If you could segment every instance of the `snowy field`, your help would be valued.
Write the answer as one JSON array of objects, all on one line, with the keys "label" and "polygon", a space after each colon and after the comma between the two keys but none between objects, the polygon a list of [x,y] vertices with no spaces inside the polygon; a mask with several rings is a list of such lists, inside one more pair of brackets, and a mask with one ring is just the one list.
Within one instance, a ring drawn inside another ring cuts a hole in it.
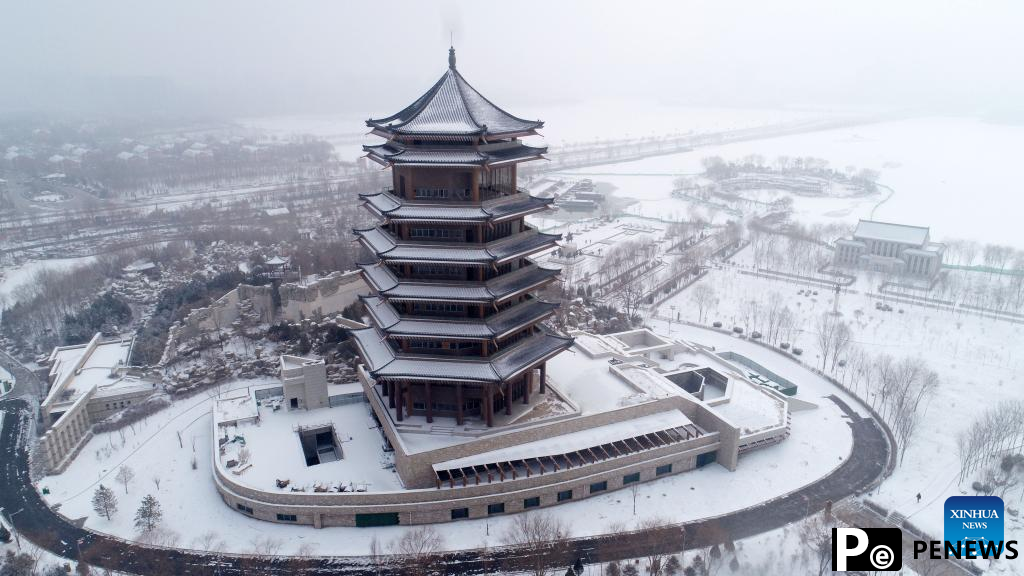
[{"label": "snowy field", "polygon": [[799,206],[804,199],[798,199],[796,210],[822,221],[854,222],[860,217],[932,227],[932,239],[968,238],[984,242],[1024,246],[1024,236],[1018,224],[1018,215],[1024,207],[1018,188],[1017,155],[1024,138],[1024,126],[993,124],[970,118],[926,118],[882,123],[703,148],[691,152],[562,172],[566,178],[588,177],[616,186],[616,195],[641,200],[629,210],[645,216],[686,215],[691,203],[670,197],[674,177],[702,172],[701,159],[716,156],[735,161],[753,153],[770,160],[779,156],[808,156],[826,159],[835,170],[850,166],[881,171],[880,183],[895,189],[895,194],[872,213],[874,203],[861,200],[825,202],[826,206]]},{"label": "snowy field", "polygon": [[[190,546],[203,531],[214,531],[224,550],[250,552],[268,537],[286,542],[282,554],[313,546],[317,554],[365,554],[374,535],[386,543],[398,538],[407,528],[401,526],[375,529],[331,528],[317,530],[310,527],[273,524],[249,518],[225,506],[214,488],[211,472],[212,398],[205,393],[186,399],[130,428],[93,437],[63,474],[44,478],[38,485],[52,491],[46,498],[70,518],[86,518],[86,527],[134,539],[132,517],[143,496],[153,493],[163,505],[165,528],[178,535],[178,546]],[[834,387],[795,364],[784,361],[771,366],[772,371],[801,381],[801,398],[821,405],[819,409],[792,414],[792,435],[783,443],[742,456],[736,473],[715,465],[638,486],[636,518],[630,491],[620,491],[550,508],[550,513],[563,518],[577,536],[603,533],[616,526],[632,526],[637,518],[660,515],[675,521],[694,520],[745,508],[800,488],[836,468],[850,452],[852,436],[840,409],[821,397],[835,392]],[[507,516],[445,524],[446,547],[465,548],[499,544],[502,532],[512,523],[512,517]],[[100,481],[114,490],[120,500],[119,511],[110,522],[91,511],[90,499]],[[122,463],[131,467],[137,474],[126,490],[113,479]],[[270,380],[240,381],[222,387],[222,392],[265,384]],[[194,513],[203,509],[204,528],[196,529]],[[197,470],[190,468],[195,454]],[[159,489],[153,479],[160,477]]]},{"label": "snowy field", "polygon": [[[893,312],[876,311],[873,299],[864,294],[866,282],[860,279],[853,288],[861,293],[842,293],[838,308],[854,332],[853,341],[872,357],[884,353],[896,358],[920,357],[941,376],[940,386],[927,401],[918,434],[908,450],[903,463],[871,498],[887,508],[895,508],[924,530],[937,535],[942,533],[942,506],[947,496],[972,493],[969,480],[962,486],[958,486],[959,460],[955,449],[957,433],[989,407],[1002,401],[1020,398],[1020,388],[1024,381],[1024,358],[1019,354],[1024,335],[1024,325],[893,302]],[[833,308],[833,294],[824,287],[814,287],[818,295],[797,295],[805,286],[784,281],[741,274],[737,268],[715,269],[692,287],[664,303],[662,310],[673,304],[683,320],[698,321],[698,312],[693,299],[693,288],[702,284],[712,287],[719,302],[707,316],[707,322],[722,321],[725,327],[744,324],[744,306],[752,300],[764,304],[773,292],[779,293],[796,316],[797,332],[792,344],[804,348],[804,362],[820,363],[814,328],[817,317]],[[1014,519],[1007,523],[1008,532],[1024,538],[1024,526]],[[725,342],[740,340],[700,329],[700,339],[720,338]],[[688,337],[695,329],[672,324],[673,335]],[[651,324],[656,331],[667,330],[667,322],[652,319]],[[742,251],[736,259],[741,262],[750,249]],[[916,503],[916,493],[922,493],[921,504]],[[762,349],[762,354],[778,355]]]},{"label": "snowy field", "polygon": [[36,273],[45,270],[55,270],[60,271],[69,270],[82,265],[92,263],[95,259],[94,255],[85,257],[57,259],[37,260],[29,261],[16,266],[3,266],[0,270],[0,308],[13,305],[17,300],[17,292],[20,287],[28,285],[33,279]]}]

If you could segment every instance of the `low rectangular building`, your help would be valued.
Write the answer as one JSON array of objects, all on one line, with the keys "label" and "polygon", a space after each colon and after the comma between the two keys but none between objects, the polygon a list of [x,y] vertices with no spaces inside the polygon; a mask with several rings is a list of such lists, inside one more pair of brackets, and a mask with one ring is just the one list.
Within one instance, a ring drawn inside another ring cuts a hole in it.
[{"label": "low rectangular building", "polygon": [[906,274],[931,278],[938,274],[942,266],[942,259],[945,245],[929,241],[929,228],[865,220],[860,220],[852,238],[837,239],[835,246],[834,264],[838,266],[854,266],[866,269],[898,274]]}]

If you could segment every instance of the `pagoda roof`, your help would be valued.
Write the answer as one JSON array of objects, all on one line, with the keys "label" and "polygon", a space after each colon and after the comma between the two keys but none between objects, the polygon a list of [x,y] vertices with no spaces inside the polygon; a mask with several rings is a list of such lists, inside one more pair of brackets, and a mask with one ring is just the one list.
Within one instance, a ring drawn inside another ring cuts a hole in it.
[{"label": "pagoda roof", "polygon": [[370,286],[379,294],[390,300],[427,301],[451,301],[481,303],[498,302],[540,286],[555,278],[560,273],[558,269],[543,268],[533,264],[485,282],[434,282],[401,280],[382,262],[368,264],[359,264],[364,277]]},{"label": "pagoda roof", "polygon": [[532,134],[544,124],[538,120],[526,120],[512,115],[492,103],[468,83],[456,69],[453,49],[449,54],[449,68],[429,90],[404,109],[387,117],[367,120],[366,125],[384,137],[425,137],[429,136],[456,137],[466,140],[510,137]]},{"label": "pagoda roof", "polygon": [[523,192],[485,202],[481,205],[463,205],[452,203],[424,203],[407,201],[389,192],[386,191],[359,195],[370,209],[381,217],[398,221],[470,222],[500,221],[505,219],[523,216],[548,209],[554,198],[538,198]]},{"label": "pagoda roof", "polygon": [[399,378],[406,379],[462,381],[485,383],[499,383],[507,380],[569,348],[574,339],[542,331],[519,342],[495,356],[486,358],[477,357],[473,359],[402,354],[398,353],[386,342],[385,337],[376,327],[350,331],[370,374],[377,378]]},{"label": "pagoda roof", "polygon": [[398,142],[393,141],[380,145],[362,146],[369,158],[384,166],[401,165],[424,166],[498,166],[509,163],[516,163],[531,160],[541,159],[548,148],[530,146],[517,142],[513,145],[489,150],[482,148],[442,146],[405,146]]},{"label": "pagoda roof", "polygon": [[384,299],[374,296],[365,296],[361,298],[377,326],[383,330],[388,336],[401,338],[434,337],[465,340],[489,340],[503,337],[517,330],[538,322],[550,315],[560,305],[535,299],[519,304],[485,319],[446,319],[402,316]]},{"label": "pagoda roof", "polygon": [[500,262],[519,256],[525,256],[555,245],[561,235],[540,233],[535,230],[530,230],[484,244],[454,243],[435,243],[400,241],[380,228],[376,228],[353,230],[360,241],[380,259],[397,262],[441,262],[471,265],[479,265]]}]

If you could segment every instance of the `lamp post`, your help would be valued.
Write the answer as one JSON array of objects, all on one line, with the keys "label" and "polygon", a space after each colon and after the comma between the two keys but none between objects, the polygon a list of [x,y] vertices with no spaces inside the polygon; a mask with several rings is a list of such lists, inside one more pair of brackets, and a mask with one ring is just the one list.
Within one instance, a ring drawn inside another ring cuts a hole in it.
[{"label": "lamp post", "polygon": [[10,526],[10,531],[14,534],[16,542],[17,547],[19,551],[21,550],[20,539],[18,532],[14,525],[12,517],[23,511],[23,508],[17,511],[12,513],[6,512],[6,510],[0,507],[0,513],[6,513],[7,518],[7,522]]}]

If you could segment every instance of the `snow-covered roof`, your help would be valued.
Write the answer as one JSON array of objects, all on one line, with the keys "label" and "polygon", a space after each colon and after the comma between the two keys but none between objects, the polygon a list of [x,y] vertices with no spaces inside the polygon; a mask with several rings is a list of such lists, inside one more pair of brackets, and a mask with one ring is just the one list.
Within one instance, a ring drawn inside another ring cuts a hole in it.
[{"label": "snow-covered roof", "polygon": [[71,391],[70,395],[75,398],[102,385],[111,384],[115,377],[115,369],[127,365],[133,340],[121,340],[101,341],[101,336],[98,332],[87,344],[55,348],[50,356],[51,369],[49,374],[52,386],[42,405],[49,406],[58,401],[65,391]]},{"label": "snow-covered roof", "polygon": [[153,269],[157,266],[150,260],[146,259],[139,259],[124,267],[124,272],[140,272]]},{"label": "snow-covered roof", "polygon": [[523,232],[485,244],[409,242],[398,240],[379,227],[367,229],[357,229],[353,231],[362,243],[380,258],[390,261],[401,262],[441,262],[478,263],[500,262],[513,257],[529,255],[554,246],[561,237],[556,234],[547,234],[531,230]]},{"label": "snow-covered roof", "polygon": [[390,299],[399,300],[450,300],[464,302],[485,302],[500,301],[540,286],[555,278],[559,273],[558,269],[544,268],[533,264],[486,282],[463,282],[439,283],[408,281],[400,281],[386,265],[380,262],[371,264],[359,264],[368,283],[378,292]]},{"label": "snow-covered roof", "polygon": [[289,209],[286,207],[279,207],[275,208],[270,208],[265,210],[265,214],[269,216],[275,216],[286,215],[290,213]]},{"label": "snow-covered roof", "polygon": [[385,144],[363,147],[369,158],[383,165],[399,164],[406,165],[442,165],[451,166],[484,165],[492,166],[513,162],[518,162],[542,158],[547,149],[546,147],[535,147],[522,144],[507,148],[490,151],[472,148],[407,146],[396,142],[390,142]]},{"label": "snow-covered roof", "polygon": [[493,104],[473,88],[456,69],[454,49],[449,51],[449,68],[428,91],[407,107],[395,114],[383,118],[367,120],[367,126],[383,132],[403,136],[464,136],[499,137],[532,133],[543,126],[543,122],[522,119],[512,115]]},{"label": "snow-covered roof", "polygon": [[466,467],[534,458],[564,454],[627,439],[672,429],[680,428],[694,424],[679,410],[671,410],[571,433],[564,434],[466,457],[440,462],[433,465],[434,471],[454,470]]},{"label": "snow-covered roof", "polygon": [[239,390],[225,397],[217,398],[214,405],[214,418],[217,425],[222,426],[232,425],[237,423],[256,419],[259,414],[258,407],[254,397],[248,390]]},{"label": "snow-covered roof", "polygon": [[865,220],[860,220],[854,233],[854,237],[858,239],[865,238],[875,240],[920,246],[927,242],[929,231],[928,227],[922,227]]},{"label": "snow-covered roof", "polygon": [[552,357],[571,346],[572,339],[544,332],[519,341],[499,355],[483,359],[454,359],[446,357],[399,355],[385,340],[385,336],[376,327],[350,331],[367,367],[373,377],[416,379],[444,379],[474,382],[499,382],[512,378],[526,369]]},{"label": "snow-covered roof", "polygon": [[288,263],[288,259],[282,257],[277,255],[276,255],[269,259],[264,263],[271,266],[276,266],[283,265]]},{"label": "snow-covered roof", "polygon": [[479,206],[413,202],[409,202],[388,192],[379,192],[360,195],[370,209],[381,216],[397,221],[451,221],[455,222],[476,221],[498,221],[509,218],[523,216],[547,209],[554,199],[537,198],[526,193],[519,193],[493,201],[488,201]]}]

